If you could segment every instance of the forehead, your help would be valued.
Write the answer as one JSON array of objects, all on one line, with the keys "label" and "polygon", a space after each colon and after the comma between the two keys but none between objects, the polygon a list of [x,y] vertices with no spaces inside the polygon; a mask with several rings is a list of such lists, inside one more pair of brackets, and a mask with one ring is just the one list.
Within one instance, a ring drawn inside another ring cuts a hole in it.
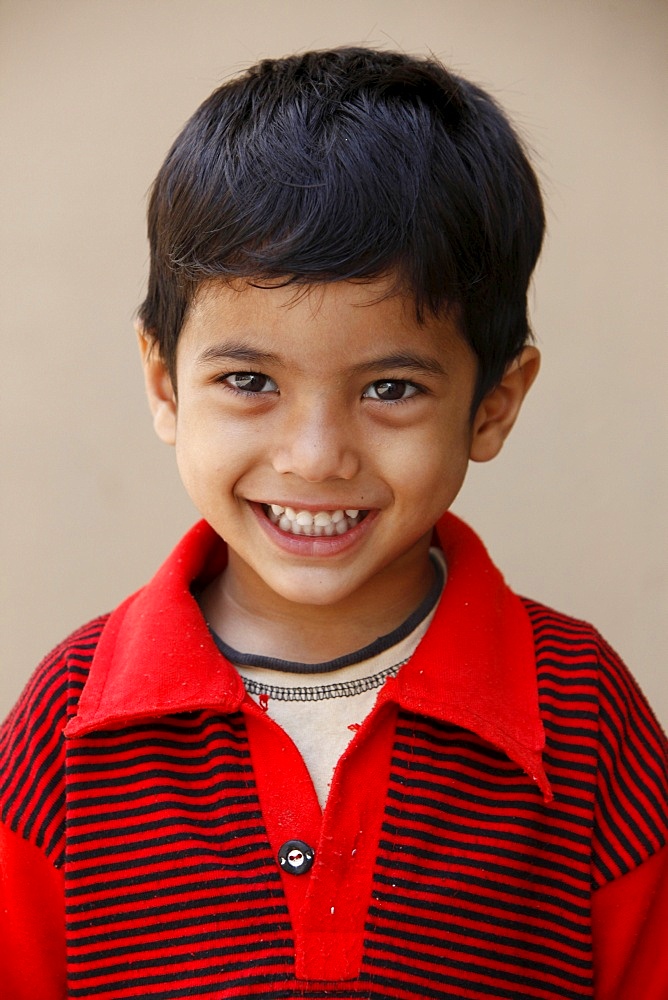
[{"label": "forehead", "polygon": [[200,287],[191,306],[179,339],[178,355],[193,357],[234,341],[244,342],[265,349],[280,358],[330,356],[337,350],[342,360],[353,361],[389,350],[420,350],[445,361],[454,358],[473,357],[460,332],[455,308],[438,317],[429,313],[418,319],[414,296],[398,289],[396,280],[388,277],[365,281],[342,281],[307,285],[238,279],[232,282],[210,281]]}]

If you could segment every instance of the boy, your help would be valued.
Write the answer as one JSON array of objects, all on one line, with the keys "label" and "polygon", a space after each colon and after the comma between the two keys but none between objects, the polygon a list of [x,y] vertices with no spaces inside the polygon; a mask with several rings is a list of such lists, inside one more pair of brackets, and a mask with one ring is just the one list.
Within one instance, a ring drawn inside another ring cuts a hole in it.
[{"label": "boy", "polygon": [[544,217],[537,180],[507,120],[487,95],[433,61],[352,48],[264,62],[214,92],[185,127],[157,177],[150,206],[151,275],[139,322],[140,348],[156,433],[175,448],[181,477],[204,520],[190,532],[148,585],[114,612],[80,629],[43,662],[5,726],[2,747],[3,995],[9,998],[251,997],[666,998],[668,963],[658,935],[667,926],[665,738],[624,666],[591,628],[512,594],[472,531],[447,513],[471,460],[488,461],[501,449],[539,367],[527,324],[525,293],[543,239]]}]

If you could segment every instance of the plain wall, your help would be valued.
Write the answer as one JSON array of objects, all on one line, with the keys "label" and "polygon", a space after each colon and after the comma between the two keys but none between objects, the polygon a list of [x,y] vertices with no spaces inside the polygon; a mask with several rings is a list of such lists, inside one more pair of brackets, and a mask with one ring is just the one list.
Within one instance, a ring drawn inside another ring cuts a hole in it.
[{"label": "plain wall", "polygon": [[595,623],[631,666],[664,723],[668,722],[667,651],[667,263],[666,142],[668,5],[662,0],[289,0],[58,0],[5,0],[0,4],[2,373],[1,382],[1,469],[2,591],[0,596],[2,685],[0,715],[8,710],[40,657],[75,626],[118,602],[145,582],[195,516],[177,480],[172,453],[154,438],[144,398],[131,320],[144,288],[147,254],[144,230],[145,194],[175,134],[200,101],[221,81],[260,57],[355,42],[436,54],[453,68],[489,88],[509,111],[532,148],[548,205],[549,235],[532,293],[533,322],[544,366],[511,439],[495,463],[473,467],[455,509],[477,528],[514,589]]}]

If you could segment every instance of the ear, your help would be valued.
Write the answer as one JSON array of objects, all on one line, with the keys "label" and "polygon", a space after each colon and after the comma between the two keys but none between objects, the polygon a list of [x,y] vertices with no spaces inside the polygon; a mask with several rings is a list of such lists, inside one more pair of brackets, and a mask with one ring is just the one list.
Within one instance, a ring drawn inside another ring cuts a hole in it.
[{"label": "ear", "polygon": [[473,461],[482,462],[489,461],[499,453],[515,422],[525,397],[538,373],[540,362],[540,353],[534,346],[527,346],[508,366],[500,382],[488,392],[480,404],[473,420],[471,439],[470,457]]},{"label": "ear", "polygon": [[138,321],[134,326],[137,333],[140,353],[144,374],[145,386],[155,431],[160,440],[167,444],[174,445],[176,440],[176,415],[177,407],[176,396],[171,377],[157,347],[156,342]]}]

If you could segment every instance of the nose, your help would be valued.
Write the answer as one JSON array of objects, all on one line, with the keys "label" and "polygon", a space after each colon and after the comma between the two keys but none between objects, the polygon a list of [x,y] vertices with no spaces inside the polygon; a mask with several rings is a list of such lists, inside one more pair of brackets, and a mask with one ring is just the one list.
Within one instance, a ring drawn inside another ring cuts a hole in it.
[{"label": "nose", "polygon": [[350,416],[325,400],[309,398],[283,414],[275,426],[273,464],[277,472],[296,476],[307,482],[320,482],[332,479],[350,480],[358,473],[360,466],[360,448]]}]

